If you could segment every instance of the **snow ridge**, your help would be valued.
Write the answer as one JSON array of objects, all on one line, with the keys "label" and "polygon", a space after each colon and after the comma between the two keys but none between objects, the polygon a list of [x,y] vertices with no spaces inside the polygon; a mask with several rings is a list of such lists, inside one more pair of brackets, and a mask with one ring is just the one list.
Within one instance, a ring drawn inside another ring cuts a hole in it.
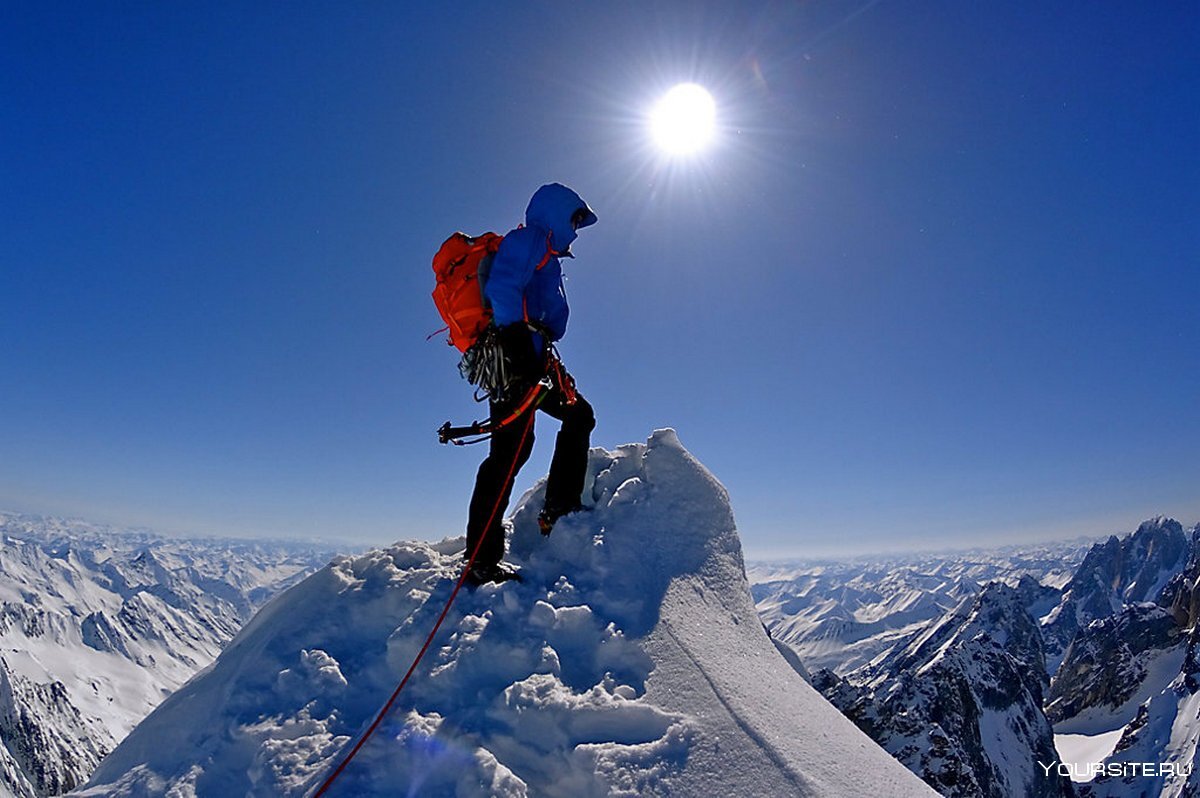
[{"label": "snow ridge", "polygon": [[[777,651],[756,616],[744,573],[740,543],[725,490],[682,446],[673,431],[661,430],[646,443],[592,451],[584,498],[593,509],[562,519],[549,539],[539,536],[535,520],[545,492],[541,483],[523,497],[514,516],[509,559],[521,567],[525,581],[461,592],[438,639],[387,719],[334,785],[333,795],[377,796],[401,794],[522,796],[785,795],[805,796],[924,795],[934,794],[815,693]],[[372,719],[412,660],[448,595],[461,567],[462,538],[432,544],[412,542],[335,562],[273,601],[248,624],[212,666],[162,704],[99,768],[83,795],[305,795],[314,790]]]}]

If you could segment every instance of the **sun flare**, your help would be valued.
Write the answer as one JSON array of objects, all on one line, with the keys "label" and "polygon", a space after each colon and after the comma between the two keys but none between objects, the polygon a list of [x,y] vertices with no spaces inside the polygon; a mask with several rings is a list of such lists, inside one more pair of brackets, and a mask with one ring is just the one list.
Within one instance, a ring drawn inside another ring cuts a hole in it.
[{"label": "sun flare", "polygon": [[696,153],[712,139],[715,130],[716,106],[712,96],[705,88],[693,83],[683,83],[675,86],[662,97],[651,112],[650,121],[651,132],[656,143],[663,151],[671,155],[684,155]]}]

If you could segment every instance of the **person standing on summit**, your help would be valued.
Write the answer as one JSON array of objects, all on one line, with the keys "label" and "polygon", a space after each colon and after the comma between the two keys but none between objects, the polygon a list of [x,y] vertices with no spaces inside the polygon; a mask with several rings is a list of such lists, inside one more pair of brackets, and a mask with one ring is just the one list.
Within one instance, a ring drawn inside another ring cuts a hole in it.
[{"label": "person standing on summit", "polygon": [[[575,191],[556,182],[538,188],[527,206],[524,225],[505,235],[492,261],[483,292],[491,307],[499,343],[514,384],[500,401],[490,401],[491,419],[506,418],[519,410],[518,418],[492,433],[489,454],[479,467],[469,509],[465,559],[479,548],[466,579],[475,585],[515,578],[516,573],[500,564],[505,551],[503,519],[517,474],[532,452],[534,416],[539,409],[561,422],[547,479],[544,507],[537,518],[542,533],[548,535],[559,517],[580,510],[591,433],[596,424],[592,407],[575,388],[574,381],[549,354],[550,343],[560,340],[566,332],[569,310],[562,277],[561,257],[573,257],[570,247],[580,229],[596,224],[597,216]],[[550,386],[539,403],[520,410],[521,399],[534,384],[549,377]]]}]

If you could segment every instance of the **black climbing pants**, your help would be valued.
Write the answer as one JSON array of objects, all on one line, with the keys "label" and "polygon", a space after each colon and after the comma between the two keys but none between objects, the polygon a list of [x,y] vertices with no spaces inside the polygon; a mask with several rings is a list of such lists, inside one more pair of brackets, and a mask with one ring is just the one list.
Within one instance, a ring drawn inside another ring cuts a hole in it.
[{"label": "black climbing pants", "polygon": [[[594,412],[587,400],[577,392],[575,404],[567,404],[567,395],[556,383],[548,392],[536,409],[532,408],[491,436],[489,454],[479,468],[469,510],[466,557],[470,557],[482,535],[483,541],[476,559],[476,564],[487,565],[498,563],[504,556],[505,543],[502,523],[517,473],[530,456],[534,441],[532,414],[539,410],[562,422],[556,441],[547,481],[545,506],[557,509],[568,509],[579,505],[586,471],[591,432],[595,426]],[[491,402],[491,419],[505,418],[520,402],[520,398],[510,402]]]}]

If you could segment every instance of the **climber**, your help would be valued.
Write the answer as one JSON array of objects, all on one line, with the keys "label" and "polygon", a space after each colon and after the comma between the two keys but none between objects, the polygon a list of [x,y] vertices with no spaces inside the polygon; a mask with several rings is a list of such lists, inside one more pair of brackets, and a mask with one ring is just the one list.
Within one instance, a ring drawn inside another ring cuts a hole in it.
[{"label": "climber", "polygon": [[[490,403],[491,419],[510,421],[491,433],[489,454],[479,467],[468,513],[466,559],[479,548],[466,580],[473,585],[519,578],[515,571],[501,564],[505,549],[503,518],[518,471],[529,458],[534,442],[534,416],[539,409],[561,422],[547,479],[544,505],[537,520],[542,534],[548,535],[560,517],[582,509],[581,500],[591,433],[595,426],[593,410],[550,348],[565,334],[569,311],[562,276],[561,258],[574,256],[569,249],[579,230],[595,223],[598,217],[574,191],[556,182],[538,188],[527,206],[525,224],[505,235],[490,265],[484,289],[509,385],[493,394]],[[537,402],[522,401],[534,394]]]}]

